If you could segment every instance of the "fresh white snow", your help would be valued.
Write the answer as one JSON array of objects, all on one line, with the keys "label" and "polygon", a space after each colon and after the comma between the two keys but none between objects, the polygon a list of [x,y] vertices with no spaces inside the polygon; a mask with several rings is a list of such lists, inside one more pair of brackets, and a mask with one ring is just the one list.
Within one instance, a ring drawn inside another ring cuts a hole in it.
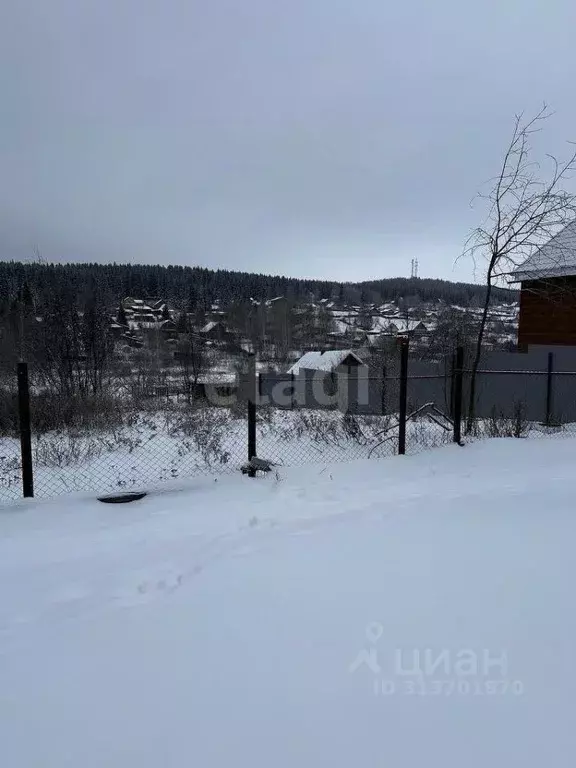
[{"label": "fresh white snow", "polygon": [[568,766],[574,763],[573,694],[575,682],[576,619],[573,605],[575,520],[572,482],[576,439],[492,440],[400,458],[281,469],[278,476],[203,478],[180,483],[129,505],[104,505],[82,495],[50,501],[22,501],[0,510],[0,745],[3,765],[13,768],[146,768],[192,766],[265,768],[378,766],[459,768]]}]

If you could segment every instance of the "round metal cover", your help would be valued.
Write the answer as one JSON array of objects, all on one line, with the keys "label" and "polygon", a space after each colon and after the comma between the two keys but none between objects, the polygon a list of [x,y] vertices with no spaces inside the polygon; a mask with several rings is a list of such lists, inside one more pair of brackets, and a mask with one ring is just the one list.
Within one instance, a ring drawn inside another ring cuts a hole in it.
[{"label": "round metal cover", "polygon": [[98,497],[98,500],[105,503],[125,503],[134,501],[139,500],[146,496],[146,492],[128,492],[124,493],[111,494],[104,496]]}]

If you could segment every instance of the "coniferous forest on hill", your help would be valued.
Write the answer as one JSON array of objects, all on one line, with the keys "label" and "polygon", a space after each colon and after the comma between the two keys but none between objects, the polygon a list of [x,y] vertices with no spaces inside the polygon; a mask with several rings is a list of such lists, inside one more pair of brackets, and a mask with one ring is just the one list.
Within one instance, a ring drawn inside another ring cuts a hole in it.
[{"label": "coniferous forest on hill", "polygon": [[[424,302],[443,300],[448,304],[467,306],[482,300],[485,286],[425,278],[388,278],[357,283],[314,280],[194,267],[130,264],[110,264],[88,263],[69,264],[29,263],[2,261],[0,265],[0,303],[4,304],[14,300],[23,289],[30,293],[35,305],[42,307],[50,304],[56,294],[69,296],[70,300],[82,304],[91,300],[96,292],[99,300],[113,305],[125,296],[160,297],[175,304],[192,310],[199,306],[207,307],[217,301],[223,306],[252,298],[259,300],[285,296],[295,302],[328,299],[349,303],[380,303],[415,294]],[[494,301],[501,303],[515,300],[516,292],[497,288],[494,292]]]}]

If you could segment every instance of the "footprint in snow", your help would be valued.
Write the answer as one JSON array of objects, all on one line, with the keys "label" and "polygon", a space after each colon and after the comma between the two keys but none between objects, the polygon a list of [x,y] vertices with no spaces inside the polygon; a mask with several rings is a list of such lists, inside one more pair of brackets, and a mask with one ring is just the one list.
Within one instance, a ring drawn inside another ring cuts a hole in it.
[{"label": "footprint in snow", "polygon": [[133,587],[129,587],[117,596],[117,602],[121,605],[128,607],[148,602],[162,595],[166,595],[175,591],[183,584],[184,578],[183,574],[179,573],[171,573],[167,574],[160,574],[157,578],[151,575],[143,580],[137,582]]}]

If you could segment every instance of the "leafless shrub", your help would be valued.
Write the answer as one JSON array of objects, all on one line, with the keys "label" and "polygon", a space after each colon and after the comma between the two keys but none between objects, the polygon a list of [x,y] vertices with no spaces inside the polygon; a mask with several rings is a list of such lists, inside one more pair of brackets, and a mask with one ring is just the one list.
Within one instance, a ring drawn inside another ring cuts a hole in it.
[{"label": "leafless shrub", "polygon": [[127,449],[131,454],[134,450],[142,445],[144,441],[140,433],[123,429],[115,429],[108,433],[102,433],[98,434],[97,439],[104,449],[109,452],[113,452],[119,449]]},{"label": "leafless shrub", "polygon": [[228,412],[224,410],[200,407],[196,408],[188,408],[182,412],[175,418],[171,434],[176,435],[181,434],[188,437],[193,436],[202,430],[228,427],[231,422]]},{"label": "leafless shrub", "polygon": [[258,423],[263,424],[269,426],[273,424],[275,415],[275,408],[272,406],[261,406],[257,408],[257,419]]},{"label": "leafless shrub", "polygon": [[427,415],[407,421],[408,440],[411,446],[418,446],[424,448],[431,448],[451,442],[453,435],[452,431],[448,431],[441,427],[437,422],[431,421],[429,417]]},{"label": "leafless shrub", "polygon": [[77,433],[72,431],[60,433],[53,433],[49,435],[37,435],[34,442],[34,461],[39,466],[55,468],[61,468],[83,463],[100,456],[104,449],[103,445],[94,437]]},{"label": "leafless shrub", "polygon": [[0,455],[0,489],[9,489],[22,483],[21,474],[21,465],[19,457],[15,456],[8,456]]},{"label": "leafless shrub", "polygon": [[114,398],[105,396],[67,397],[44,391],[31,396],[31,409],[34,432],[39,433],[46,433],[54,430],[71,429],[88,429],[109,428],[115,425],[124,425],[131,414],[131,409],[126,409],[126,404]]},{"label": "leafless shrub", "polygon": [[297,438],[307,437],[314,442],[321,442],[334,444],[338,444],[339,440],[339,431],[337,422],[328,414],[324,414],[320,412],[301,410],[296,413],[294,418],[275,429],[280,439],[287,441]]},{"label": "leafless shrub", "polygon": [[226,411],[202,408],[197,408],[192,413],[186,412],[176,423],[171,433],[174,436],[183,436],[178,448],[178,456],[184,456],[194,451],[198,452],[206,465],[219,464],[226,464],[230,459],[230,452],[224,448],[225,439],[231,424],[231,419]]},{"label": "leafless shrub", "polygon": [[353,414],[347,413],[342,415],[341,426],[343,434],[346,438],[362,445],[364,445],[368,442],[368,438],[362,428],[359,418]]},{"label": "leafless shrub", "polygon": [[247,408],[247,403],[242,401],[241,399],[236,398],[232,403],[228,409],[229,414],[231,419],[235,419],[246,418]]},{"label": "leafless shrub", "polygon": [[187,405],[183,407],[178,404],[171,403],[165,405],[157,414],[157,419],[161,430],[169,434],[171,434],[177,430],[178,426],[182,419],[184,414],[190,413],[190,409]]},{"label": "leafless shrub", "polygon": [[322,443],[336,445],[341,445],[352,441],[360,445],[366,445],[371,439],[374,429],[382,427],[382,419],[378,421],[371,418],[348,413],[344,414],[338,414],[330,412],[301,410],[294,412],[289,412],[290,416],[278,423],[273,419],[270,424],[270,428],[273,434],[282,440],[288,442],[292,440],[306,438],[316,443]]},{"label": "leafless shrub", "polygon": [[18,435],[19,423],[18,416],[17,393],[7,388],[0,389],[0,436],[5,436],[10,437]]},{"label": "leafless shrub", "polygon": [[530,427],[530,423],[526,417],[526,404],[520,401],[516,401],[513,406],[513,412],[512,417],[506,417],[501,410],[499,411],[494,407],[490,417],[485,424],[486,436],[495,438],[506,437],[522,438],[528,435]]},{"label": "leafless shrub", "polygon": [[466,432],[469,437],[476,438],[480,438],[487,434],[487,430],[485,425],[483,421],[475,417],[472,421],[468,420],[467,424],[467,428]]}]

